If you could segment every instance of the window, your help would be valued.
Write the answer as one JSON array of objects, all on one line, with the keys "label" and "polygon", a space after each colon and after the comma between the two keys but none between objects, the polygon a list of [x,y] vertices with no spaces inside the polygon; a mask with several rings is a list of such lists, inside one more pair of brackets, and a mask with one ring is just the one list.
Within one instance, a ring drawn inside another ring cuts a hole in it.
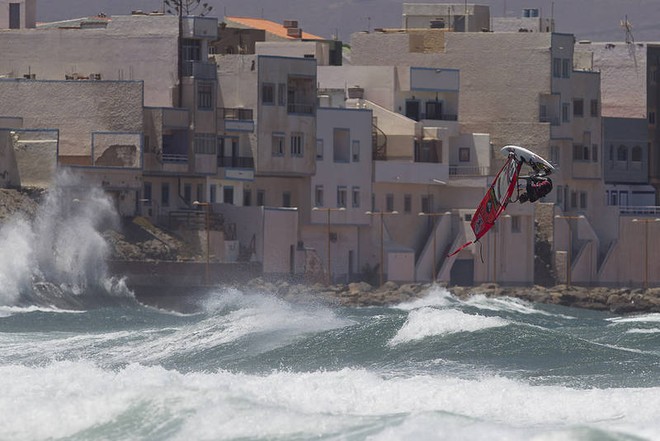
[{"label": "window", "polygon": [[209,187],[210,197],[210,203],[216,203],[217,199],[217,189],[215,184],[211,184]]},{"label": "window", "polygon": [[409,194],[405,194],[404,197],[404,213],[411,213],[412,209],[412,196]]},{"label": "window", "polygon": [[274,84],[272,83],[263,83],[262,86],[262,104],[267,104],[271,105],[274,104],[275,100],[274,95]]},{"label": "window", "polygon": [[295,157],[303,157],[303,133],[299,132],[295,132],[291,134],[290,145],[291,155]]},{"label": "window", "polygon": [[656,120],[655,116],[655,112],[649,112],[648,118],[649,124],[655,125],[656,121],[654,120]]},{"label": "window", "polygon": [[243,206],[251,206],[252,202],[251,201],[252,197],[252,193],[251,189],[247,189],[247,188],[243,190]]},{"label": "window", "polygon": [[561,69],[562,63],[560,58],[553,58],[553,77],[558,78],[562,77],[561,76]]},{"label": "window", "polygon": [[152,186],[151,182],[146,182],[146,180],[143,184],[143,201],[144,205],[149,205],[149,207],[152,203]]},{"label": "window", "polygon": [[386,211],[389,212],[393,212],[394,210],[394,195],[390,193],[389,192],[386,196]]},{"label": "window", "polygon": [[562,77],[565,78],[569,78],[571,69],[572,68],[570,59],[562,59]]},{"label": "window", "polygon": [[419,100],[406,100],[405,107],[405,116],[416,121],[419,121],[420,108],[420,104]]},{"label": "window", "polygon": [[282,83],[278,83],[278,106],[282,106],[286,105],[286,84]]},{"label": "window", "polygon": [[211,83],[207,83],[199,82],[197,88],[197,94],[198,100],[197,105],[198,109],[203,110],[213,110],[213,86]]},{"label": "window", "polygon": [[356,186],[352,187],[352,207],[355,208],[359,208],[360,206],[360,187],[354,187]]},{"label": "window", "polygon": [[319,160],[323,160],[323,139],[317,139],[316,142],[316,159]]},{"label": "window", "polygon": [[562,103],[562,122],[570,122],[570,103]]},{"label": "window", "polygon": [[642,151],[641,147],[637,146],[632,147],[631,156],[631,161],[634,162],[641,162],[642,160]]},{"label": "window", "polygon": [[291,193],[287,191],[284,191],[282,195],[282,206],[285,207],[290,207],[292,206],[291,199]]},{"label": "window", "polygon": [[580,209],[586,209],[587,207],[587,193],[583,191],[579,193]]},{"label": "window", "polygon": [[337,207],[341,208],[345,208],[346,207],[347,191],[347,187],[345,186],[338,186],[337,189]]},{"label": "window", "polygon": [[360,154],[360,141],[358,140],[353,140],[352,143],[352,161],[355,162],[359,162]]},{"label": "window", "polygon": [[539,122],[548,122],[548,118],[547,105],[545,104],[540,104],[539,107]]},{"label": "window", "polygon": [[582,161],[588,161],[590,158],[590,146],[581,144],[573,144],[573,160]]},{"label": "window", "polygon": [[554,145],[550,147],[550,162],[553,164],[558,165],[560,162],[560,151],[558,147],[559,146]]},{"label": "window", "polygon": [[194,136],[194,150],[195,154],[205,154],[216,155],[216,136],[212,134],[198,134]]},{"label": "window", "polygon": [[9,29],[20,29],[20,3],[9,3]]},{"label": "window", "polygon": [[184,61],[201,61],[201,40],[193,39],[182,39],[182,56]]},{"label": "window", "polygon": [[557,187],[556,196],[556,201],[557,205],[562,206],[563,204],[563,186],[559,186]]},{"label": "window", "polygon": [[610,201],[609,205],[615,206],[618,205],[618,192],[614,190],[610,192]]},{"label": "window", "polygon": [[284,156],[284,149],[285,137],[283,133],[273,133],[272,138],[272,156]]},{"label": "window", "polygon": [[628,206],[628,192],[626,191],[619,191],[619,205],[622,206]]},{"label": "window", "polygon": [[205,203],[206,199],[203,188],[203,184],[197,184],[196,188],[197,200]]},{"label": "window", "polygon": [[599,115],[599,110],[598,101],[597,99],[593,99],[591,100],[590,109],[590,113],[591,117],[598,117]]},{"label": "window", "polygon": [[621,144],[617,150],[617,159],[618,161],[627,162],[628,156],[628,151],[626,146]]},{"label": "window", "polygon": [[257,206],[265,206],[265,190],[257,190],[257,198],[256,200]]},{"label": "window", "polygon": [[316,185],[315,190],[315,196],[314,206],[317,207],[323,207],[324,203],[323,201],[324,191],[323,185]]},{"label": "window", "polygon": [[598,144],[592,144],[592,161],[594,162],[598,162],[598,154],[599,148]]},{"label": "window", "polygon": [[169,205],[169,183],[162,183],[161,186],[161,206],[166,207],[170,206]]},{"label": "window", "polygon": [[442,102],[438,101],[427,101],[426,104],[426,119],[433,120],[442,120]]},{"label": "window", "polygon": [[511,218],[511,229],[512,233],[520,233],[521,231],[521,220],[520,216],[514,214]]},{"label": "window", "polygon": [[350,162],[349,149],[350,131],[347,129],[335,128],[333,132],[333,158],[334,162]]},{"label": "window", "polygon": [[309,76],[297,76],[291,75],[288,77],[287,90],[287,112],[292,113],[313,115],[316,104],[317,96],[316,92],[315,77]]},{"label": "window", "polygon": [[571,208],[575,209],[576,207],[577,209],[577,192],[575,191],[571,191]]},{"label": "window", "polygon": [[470,160],[470,149],[465,147],[461,147],[463,148],[459,148],[459,161],[462,162],[469,162]]},{"label": "window", "polygon": [[191,203],[192,191],[191,184],[185,182],[184,187],[184,193],[183,197],[184,201],[187,205]]},{"label": "window", "polygon": [[610,145],[609,152],[609,159],[610,161],[614,161],[614,146],[612,145]]},{"label": "window", "polygon": [[573,116],[576,117],[583,117],[584,107],[584,100],[580,98],[581,99],[574,99],[573,102]]},{"label": "window", "polygon": [[426,195],[425,195],[421,197],[421,212],[425,213],[429,213],[431,212],[430,201],[430,196]]},{"label": "window", "polygon": [[234,202],[234,187],[232,186],[224,186],[223,189],[223,202],[227,204],[233,204]]}]

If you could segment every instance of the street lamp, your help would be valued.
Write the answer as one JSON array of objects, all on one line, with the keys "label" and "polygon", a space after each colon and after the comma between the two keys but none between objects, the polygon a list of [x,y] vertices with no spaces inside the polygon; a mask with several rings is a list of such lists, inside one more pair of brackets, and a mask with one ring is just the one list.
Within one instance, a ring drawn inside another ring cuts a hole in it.
[{"label": "street lamp", "polygon": [[570,287],[571,283],[571,272],[572,270],[571,265],[572,243],[572,226],[569,220],[578,220],[586,218],[582,215],[578,216],[571,216],[555,215],[555,219],[564,219],[568,220],[568,236],[567,259],[567,272],[566,276],[567,282],[567,286]]},{"label": "street lamp", "polygon": [[210,205],[208,202],[204,202],[194,201],[193,204],[195,206],[200,206],[204,207],[205,213],[205,218],[206,240],[206,255],[205,278],[205,284],[209,286],[209,276],[210,254],[210,228],[209,224],[210,220],[209,218],[210,214]]},{"label": "street lamp", "polygon": [[327,269],[326,284],[330,286],[332,279],[332,275],[331,273],[332,269],[331,265],[330,236],[330,213],[333,211],[345,211],[346,209],[345,207],[335,208],[327,208],[313,207],[312,210],[315,211],[327,211],[327,220],[326,224],[327,228],[327,235],[326,239],[327,251]]},{"label": "street lamp", "polygon": [[433,237],[433,265],[431,273],[431,280],[434,285],[436,282],[436,273],[437,269],[436,258],[437,253],[436,240],[436,231],[435,231],[437,219],[435,218],[447,215],[451,215],[451,212],[439,213],[431,213],[419,212],[417,216],[426,216],[434,218],[434,226],[432,231]]},{"label": "street lamp", "polygon": [[383,215],[395,215],[399,214],[398,211],[384,212],[383,211],[377,212],[368,211],[364,213],[370,216],[376,215],[380,216],[380,256],[379,279],[379,283],[381,287],[383,284],[383,277],[384,255],[384,224]]},{"label": "street lamp", "polygon": [[644,244],[645,242],[644,251],[645,271],[644,282],[644,290],[648,289],[648,227],[649,223],[660,222],[660,219],[656,218],[657,219],[638,219],[636,218],[631,221],[636,223],[640,222],[644,223],[645,229],[645,239]]}]

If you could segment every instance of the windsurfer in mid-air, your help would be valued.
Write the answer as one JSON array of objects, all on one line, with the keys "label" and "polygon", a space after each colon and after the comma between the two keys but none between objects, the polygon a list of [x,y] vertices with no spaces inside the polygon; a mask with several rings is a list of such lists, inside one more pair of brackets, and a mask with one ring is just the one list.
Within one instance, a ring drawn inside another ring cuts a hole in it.
[{"label": "windsurfer in mid-air", "polygon": [[545,196],[552,190],[553,186],[551,179],[547,177],[536,175],[532,175],[528,177],[521,177],[521,179],[527,179],[526,192],[519,195],[518,199],[520,203],[528,202],[528,201],[532,203]]}]

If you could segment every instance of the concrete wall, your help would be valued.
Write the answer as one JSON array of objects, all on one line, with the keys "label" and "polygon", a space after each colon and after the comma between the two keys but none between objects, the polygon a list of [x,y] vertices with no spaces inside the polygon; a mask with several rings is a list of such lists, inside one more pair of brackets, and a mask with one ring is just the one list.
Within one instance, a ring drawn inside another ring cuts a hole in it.
[{"label": "concrete wall", "polygon": [[88,165],[92,164],[91,157],[92,133],[101,131],[110,132],[142,132],[143,83],[138,81],[60,81],[16,80],[0,79],[0,115],[23,117],[25,127],[55,129],[59,129],[59,156],[84,156],[88,158]]},{"label": "concrete wall", "polygon": [[35,75],[37,79],[64,80],[66,75],[76,74],[86,77],[93,73],[100,74],[103,80],[144,80],[144,103],[149,106],[172,106],[172,91],[177,81],[177,18],[169,15],[159,16],[136,15],[132,16],[113,16],[106,29],[30,29],[4,33],[0,41],[0,74],[21,77],[29,72]]},{"label": "concrete wall", "polygon": [[296,209],[280,209],[266,208],[264,211],[264,241],[263,272],[266,274],[290,274],[292,267],[296,265],[296,251],[299,234],[298,229],[298,213]]},{"label": "concrete wall", "polygon": [[592,42],[579,44],[575,46],[576,57],[583,53],[590,54],[591,65],[580,66],[576,67],[593,68],[601,73],[601,112],[603,117],[640,118],[646,118],[647,112],[646,106],[647,60],[645,43],[631,44],[623,42]]},{"label": "concrete wall", "polygon": [[[339,207],[337,199],[338,187],[344,187],[346,191],[346,211],[331,213],[332,223],[359,224],[367,225],[369,220],[364,211],[370,210],[372,168],[373,164],[372,157],[371,132],[372,112],[368,110],[319,108],[317,112],[317,142],[322,142],[323,156],[316,159],[316,174],[311,178],[309,206],[315,207],[315,188],[320,185],[323,189],[323,204],[317,208],[335,208]],[[343,162],[334,158],[335,129],[343,129],[348,130],[348,162]],[[311,212],[311,223],[326,224],[326,211]],[[353,201],[353,188],[359,189],[359,201]],[[353,151],[355,141],[359,144],[359,151],[356,158]]]}]

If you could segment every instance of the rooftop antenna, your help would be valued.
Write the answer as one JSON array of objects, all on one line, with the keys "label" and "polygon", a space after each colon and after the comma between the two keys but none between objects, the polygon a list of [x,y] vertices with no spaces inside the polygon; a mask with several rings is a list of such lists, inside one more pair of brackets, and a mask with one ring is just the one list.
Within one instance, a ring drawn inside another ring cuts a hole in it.
[{"label": "rooftop antenna", "polygon": [[625,30],[625,41],[628,47],[629,54],[633,59],[635,67],[637,70],[636,48],[635,50],[634,39],[632,32],[632,24],[630,23],[626,14],[624,18],[625,19],[620,22],[620,26]]}]

